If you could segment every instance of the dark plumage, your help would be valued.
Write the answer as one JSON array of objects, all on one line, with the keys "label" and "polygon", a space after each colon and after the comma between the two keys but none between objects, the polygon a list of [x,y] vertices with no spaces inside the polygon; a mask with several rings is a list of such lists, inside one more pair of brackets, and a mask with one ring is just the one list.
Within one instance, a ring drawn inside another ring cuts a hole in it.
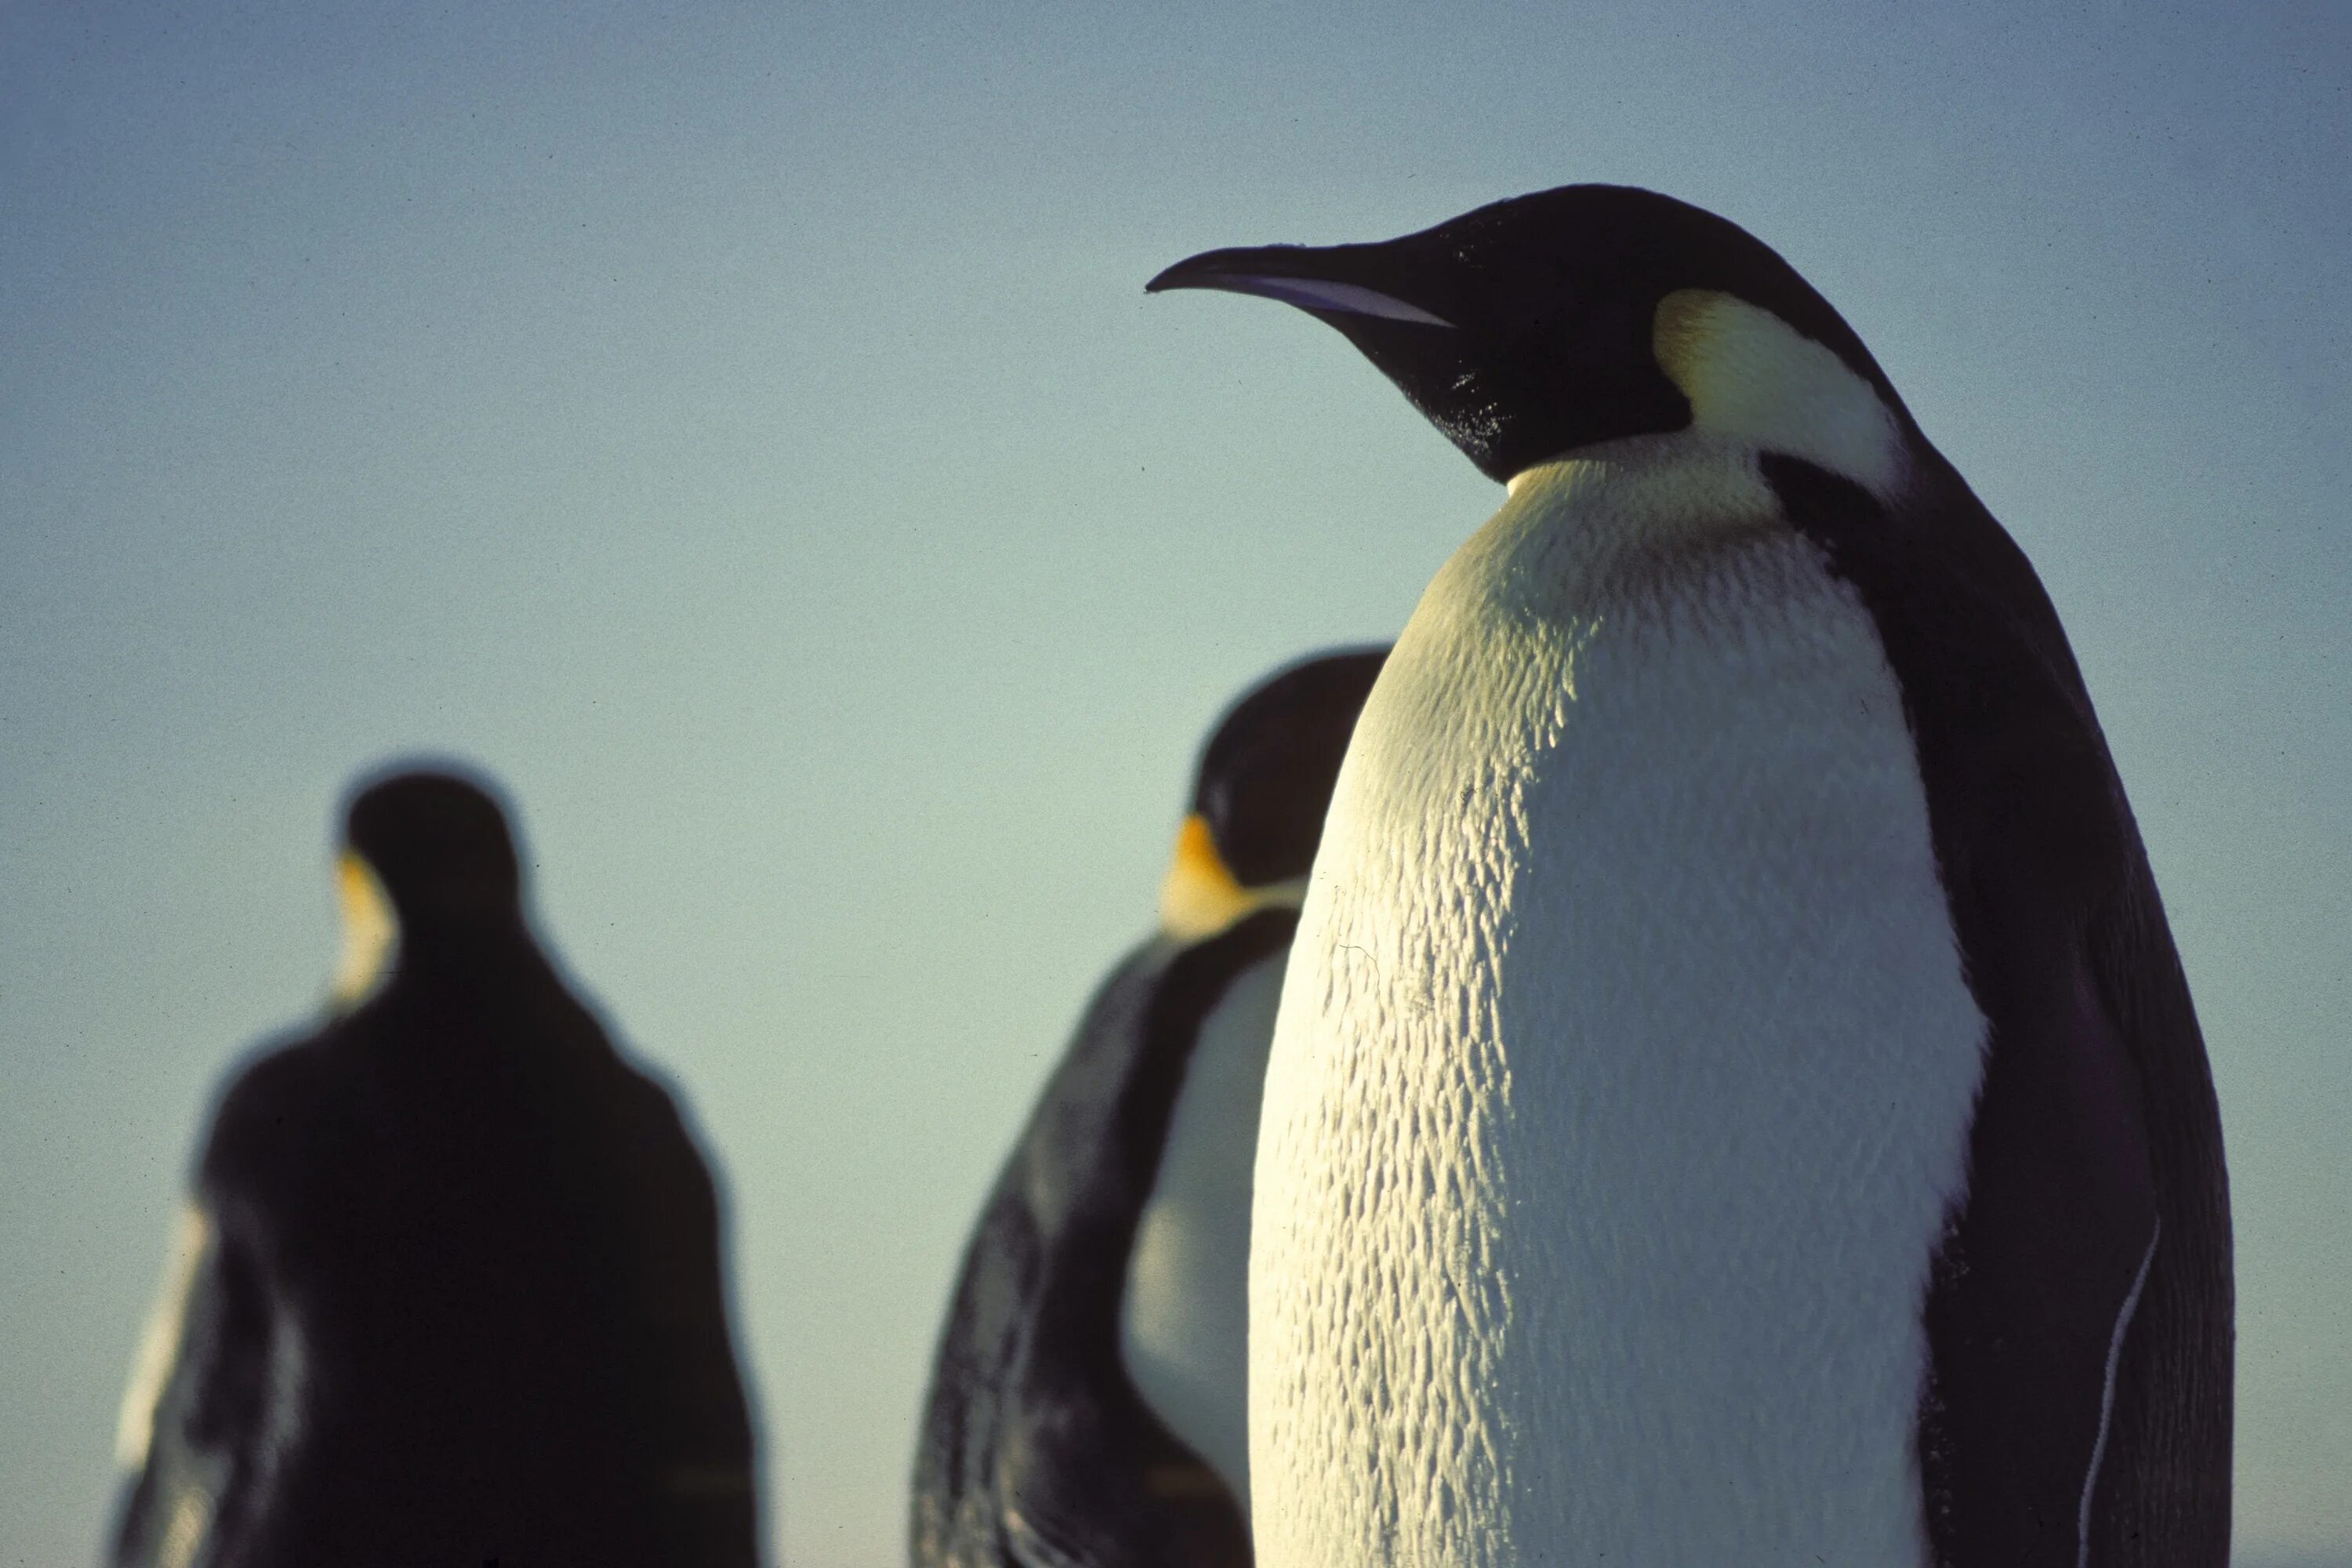
[{"label": "dark plumage", "polygon": [[[1120,1359],[1120,1310],[1129,1259],[1200,1026],[1238,975],[1286,949],[1297,918],[1292,907],[1244,908],[1237,898],[1234,921],[1204,936],[1160,931],[1129,953],[1095,994],[984,1207],[966,1254],[937,1358],[916,1464],[911,1558],[919,1568],[1241,1567],[1250,1562],[1247,1523],[1221,1479],[1153,1416]],[[1278,673],[1234,704],[1203,749],[1192,805],[1236,895],[1305,876],[1347,740],[1385,651],[1365,650],[1305,661]]]},{"label": "dark plumage", "polygon": [[479,786],[449,774],[410,773],[375,782],[352,802],[347,842],[374,869],[400,918],[397,966],[373,997],[306,1037],[263,1051],[223,1093],[196,1170],[193,1202],[206,1224],[143,1464],[131,1480],[111,1558],[116,1564],[363,1565],[738,1565],[758,1561],[753,1436],[728,1330],[717,1194],[668,1092],[623,1058],[539,951],[522,916],[517,860],[499,807]]},{"label": "dark plumage", "polygon": [[[1946,463],[1924,479],[1929,501],[1891,510],[1853,485],[1797,460],[1766,457],[1762,465],[1783,506],[1867,604],[1905,695],[1945,886],[1973,992],[1989,1025],[1987,1068],[1970,1137],[1970,1185],[1938,1254],[1925,1310],[1932,1359],[1917,1438],[1930,1535],[1946,1564],[2071,1563],[2086,1539],[2092,1564],[2225,1563],[2230,1532],[2233,1309],[2229,1195],[2219,1114],[2198,1021],[2136,823],[2058,617],[2024,555]],[[2146,1258],[2149,1270],[2119,1354],[2095,1493],[2083,1515],[2082,1456],[2097,1450],[2115,1311]]]}]

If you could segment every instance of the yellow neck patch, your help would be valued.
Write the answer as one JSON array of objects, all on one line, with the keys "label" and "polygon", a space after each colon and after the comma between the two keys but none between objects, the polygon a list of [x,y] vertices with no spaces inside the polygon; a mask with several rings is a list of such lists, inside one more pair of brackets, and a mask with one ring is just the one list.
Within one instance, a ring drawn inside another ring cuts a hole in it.
[{"label": "yellow neck patch", "polygon": [[342,942],[330,996],[338,1007],[349,1008],[363,999],[383,979],[397,949],[399,924],[388,897],[372,868],[358,853],[346,849],[337,861],[338,901],[341,918]]},{"label": "yellow neck patch", "polygon": [[1661,300],[1654,320],[1653,350],[1658,363],[1693,406],[1693,430],[1799,458],[1853,480],[1885,500],[1900,490],[1905,468],[1904,439],[1898,421],[1870,384],[1825,346],[1804,336],[1772,312],[1722,292],[1684,289]]},{"label": "yellow neck patch", "polygon": [[1197,813],[1187,816],[1180,829],[1170,868],[1160,892],[1160,928],[1169,935],[1188,943],[1212,937],[1260,909],[1276,906],[1296,907],[1304,895],[1304,878],[1254,889],[1243,886],[1221,857],[1207,821]]}]

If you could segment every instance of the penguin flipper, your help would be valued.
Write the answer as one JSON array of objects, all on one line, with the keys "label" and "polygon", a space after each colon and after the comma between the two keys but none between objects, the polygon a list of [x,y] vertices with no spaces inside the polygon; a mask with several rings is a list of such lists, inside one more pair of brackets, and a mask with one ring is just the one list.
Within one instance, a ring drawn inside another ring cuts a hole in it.
[{"label": "penguin flipper", "polygon": [[2201,1032],[2147,858],[2134,832],[2123,882],[2092,923],[2090,965],[2107,1014],[2142,1067],[2147,1127],[2158,1155],[2153,1174],[2163,1228],[2116,1369],[2112,1438],[2092,1512],[2089,1561],[2105,1568],[2216,1568],[2229,1561],[2231,1508],[2234,1331],[2233,1247],[2222,1129]]},{"label": "penguin flipper", "polygon": [[622,1196],[634,1253],[643,1258],[650,1341],[667,1353],[641,1355],[643,1415],[638,1437],[656,1469],[646,1484],[656,1534],[671,1560],[708,1568],[758,1563],[759,1489],[751,1401],[736,1355],[726,1301],[720,1187],[693,1131],[680,1097],[659,1073],[621,1057],[597,1021],[566,996],[574,1033],[599,1045],[611,1120],[598,1134],[614,1149],[628,1151],[635,1177]]},{"label": "penguin flipper", "polygon": [[2095,1494],[2112,1462],[2120,1375],[2149,1274],[2170,1239],[2162,1233],[2138,1079],[2130,1052],[2095,990],[2086,962],[2076,962],[2070,986],[2035,1009],[2011,1005],[1996,1016],[1970,1147],[1969,1185],[1936,1261],[1925,1316],[1933,1367],[1919,1425],[1922,1475],[1941,1563],[2078,1565],[2096,1531]]},{"label": "penguin flipper", "polygon": [[[256,1481],[267,1415],[270,1332],[264,1298],[243,1251],[205,1222],[205,1240],[177,1295],[160,1309],[176,1318],[178,1330],[143,1412],[126,1411],[126,1418],[147,1424],[135,1468],[125,1479],[109,1563],[114,1568],[187,1568],[207,1547],[233,1535],[251,1500],[241,1494]],[[205,1561],[220,1557],[217,1546]]]},{"label": "penguin flipper", "polygon": [[996,1485],[996,1457],[1005,1422],[1005,1393],[1018,1351],[1019,1323],[1034,1288],[1036,1243],[1030,1217],[1000,1189],[984,1212],[969,1246],[939,1350],[921,1422],[912,1492],[910,1561],[919,1568],[998,1568],[1014,1561],[1005,1536]]},{"label": "penguin flipper", "polygon": [[2210,1568],[2226,1561],[2229,1509],[2230,1235],[2219,1117],[2201,1036],[2133,815],[2055,608],[2021,551],[1948,464],[1921,474],[1913,500],[1892,510],[1856,485],[1792,458],[1767,456],[1760,466],[1791,522],[1811,538],[1870,609],[1901,686],[1928,797],[1937,859],[1969,980],[1987,1021],[1986,1069],[1970,1137],[1968,1188],[1936,1261],[1926,1312],[1933,1363],[1918,1433],[1930,1531],[1943,1563]]},{"label": "penguin flipper", "polygon": [[1092,1389],[1081,1404],[1032,1387],[1011,1413],[1010,1431],[998,1470],[998,1496],[1010,1561],[1024,1568],[1248,1568],[1253,1559],[1246,1526],[1230,1491],[1209,1467],[1164,1430],[1130,1394],[1113,1400]]},{"label": "penguin flipper", "polygon": [[[1151,942],[1133,953],[1098,989],[990,1196],[967,1250],[937,1359],[917,1455],[910,1558],[920,1568],[1244,1568],[1250,1560],[1245,1524],[1225,1487],[1144,1408],[1119,1361],[1117,1323],[1133,1226],[1149,1194],[1157,1132],[1136,1123],[1150,1105],[1163,1126],[1171,1090],[1149,1070],[1168,1071],[1165,1028],[1155,1026],[1151,1002],[1178,951]],[[1288,928],[1265,917],[1232,942],[1233,952],[1255,952]],[[1195,951],[1189,963],[1218,962]]]},{"label": "penguin flipper", "polygon": [[1245,1526],[1222,1481],[1160,1426],[1113,1370],[1115,1349],[1093,1324],[1102,1317],[1099,1282],[1056,1280],[1032,1210],[1001,1190],[975,1233],[940,1347],[922,1425],[914,1486],[911,1561],[920,1568],[1243,1568],[1250,1562]]}]

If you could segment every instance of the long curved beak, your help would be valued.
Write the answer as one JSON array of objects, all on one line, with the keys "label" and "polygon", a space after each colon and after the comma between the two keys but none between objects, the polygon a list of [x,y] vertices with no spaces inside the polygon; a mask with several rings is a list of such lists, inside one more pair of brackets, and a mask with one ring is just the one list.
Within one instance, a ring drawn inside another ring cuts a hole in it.
[{"label": "long curved beak", "polygon": [[1179,262],[1158,274],[1145,285],[1149,293],[1187,289],[1213,289],[1269,298],[1322,316],[1359,316],[1451,330],[1455,324],[1421,307],[1348,278],[1355,254],[1373,247],[1276,246],[1208,251]]}]

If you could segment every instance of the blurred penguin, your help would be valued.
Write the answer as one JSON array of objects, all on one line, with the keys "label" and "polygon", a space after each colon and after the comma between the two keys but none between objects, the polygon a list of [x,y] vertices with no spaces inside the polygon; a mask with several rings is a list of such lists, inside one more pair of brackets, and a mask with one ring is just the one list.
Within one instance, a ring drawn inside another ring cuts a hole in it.
[{"label": "blurred penguin", "polygon": [[911,1549],[916,1568],[1105,1568],[1111,1564],[1233,1568],[1249,1563],[1244,1337],[1251,1180],[1261,1088],[1288,947],[1340,759],[1386,650],[1367,648],[1316,657],[1274,674],[1231,708],[1205,746],[1162,894],[1160,930],[1125,959],[1098,989],[983,1209],[965,1258],[937,1360],[917,1458]]},{"label": "blurred penguin", "polygon": [[111,1560],[120,1568],[289,1568],[752,1565],[758,1558],[752,1431],[729,1332],[715,1188],[667,1091],[624,1060],[536,945],[523,915],[519,859],[501,808],[481,784],[441,772],[401,772],[372,781],[351,800],[339,872],[347,928],[336,1016],[309,1037],[266,1051],[236,1075],[214,1112],[160,1304],[123,1404],[120,1452],[129,1476]]}]

